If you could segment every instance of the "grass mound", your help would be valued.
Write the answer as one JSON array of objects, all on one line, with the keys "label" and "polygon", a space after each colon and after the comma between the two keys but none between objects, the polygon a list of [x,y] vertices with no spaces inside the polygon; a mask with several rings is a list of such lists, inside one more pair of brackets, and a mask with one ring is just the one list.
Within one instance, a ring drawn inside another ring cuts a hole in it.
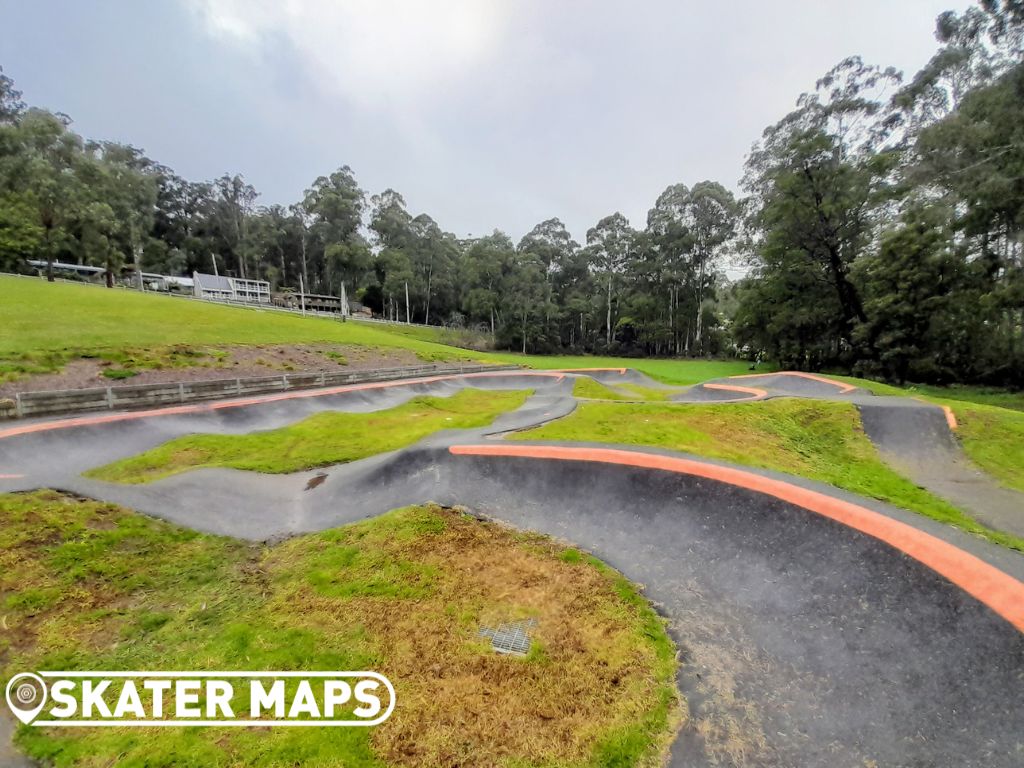
[{"label": "grass mound", "polygon": [[625,401],[665,401],[672,393],[668,390],[664,390],[628,383],[624,383],[613,387],[602,384],[591,378],[577,378],[574,384],[573,395],[578,398],[596,400]]},{"label": "grass mound", "polygon": [[[83,357],[107,359],[154,357],[162,361],[183,350],[199,354],[209,347],[237,345],[314,344],[360,345],[367,348],[410,350],[422,361],[474,360],[516,364],[545,369],[584,367],[635,367],[666,383],[685,384],[747,372],[748,364],[741,361],[651,360],[603,357],[523,355],[473,351],[448,345],[466,343],[465,339],[441,328],[336,320],[274,311],[238,307],[139,292],[0,275],[0,326],[7,332],[0,335],[0,381],[59,371],[71,360]],[[467,342],[475,346],[485,345],[478,339]]]},{"label": "grass mound", "polygon": [[127,354],[138,356],[148,349],[153,356],[165,358],[164,350],[188,350],[211,345],[255,345],[323,342],[410,350],[425,362],[476,358],[480,355],[419,338],[390,333],[375,325],[315,317],[305,317],[276,311],[240,308],[177,297],[87,285],[48,283],[42,280],[0,276],[0,325],[6,332],[0,335],[0,377],[10,378],[31,373],[50,373],[61,369],[69,360],[83,356],[116,359]]},{"label": "grass mound", "polygon": [[[693,405],[689,404],[582,403],[571,415],[543,426],[516,434],[513,439],[585,441],[661,447],[814,479],[865,496],[885,501],[980,535],[1001,544],[1024,551],[1024,539],[988,529],[951,504],[917,486],[888,467],[864,433],[855,407],[848,403],[782,398],[753,403]],[[1006,460],[1012,464],[1012,453]]]},{"label": "grass mound", "polygon": [[988,405],[961,402],[952,404],[959,425],[956,433],[966,454],[976,464],[1009,488],[1024,492],[1024,412]]},{"label": "grass mound", "polygon": [[[53,492],[0,496],[0,600],[7,632],[0,634],[0,675],[31,669],[376,670],[395,684],[397,707],[388,722],[373,728],[18,729],[15,743],[33,758],[58,766],[212,766],[459,766],[485,768],[501,765],[626,766],[658,764],[678,717],[674,649],[662,622],[631,583],[598,561],[541,536],[518,532],[437,506],[405,508],[365,522],[294,539],[270,548],[192,532],[103,503],[78,500]],[[525,617],[538,619],[530,654],[524,658],[496,654],[477,636],[479,625]]]},{"label": "grass mound", "polygon": [[284,428],[240,435],[200,434],[176,438],[146,452],[88,471],[85,476],[110,482],[144,483],[200,467],[224,467],[268,473],[285,473],[356,460],[407,446],[441,429],[463,429],[489,425],[498,414],[521,407],[531,391],[496,392],[466,389],[450,397],[417,397],[398,407],[371,413],[322,412]]}]

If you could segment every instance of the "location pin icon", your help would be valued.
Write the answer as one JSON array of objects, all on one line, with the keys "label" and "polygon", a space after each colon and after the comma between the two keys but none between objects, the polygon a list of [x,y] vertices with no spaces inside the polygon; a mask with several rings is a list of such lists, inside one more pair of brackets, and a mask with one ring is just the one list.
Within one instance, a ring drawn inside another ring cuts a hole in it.
[{"label": "location pin icon", "polygon": [[9,707],[15,716],[24,724],[28,724],[37,716],[44,706],[48,698],[46,685],[40,677],[32,673],[22,673],[11,678],[6,687],[6,699]]}]

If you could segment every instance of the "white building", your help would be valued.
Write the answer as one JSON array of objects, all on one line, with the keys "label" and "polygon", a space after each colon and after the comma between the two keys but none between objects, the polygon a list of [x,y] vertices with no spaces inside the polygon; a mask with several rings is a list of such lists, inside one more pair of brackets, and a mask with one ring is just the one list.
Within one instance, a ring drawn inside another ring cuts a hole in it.
[{"label": "white building", "polygon": [[252,303],[271,303],[270,282],[212,275],[201,273],[193,272],[193,295],[198,298],[227,301],[236,301]]}]

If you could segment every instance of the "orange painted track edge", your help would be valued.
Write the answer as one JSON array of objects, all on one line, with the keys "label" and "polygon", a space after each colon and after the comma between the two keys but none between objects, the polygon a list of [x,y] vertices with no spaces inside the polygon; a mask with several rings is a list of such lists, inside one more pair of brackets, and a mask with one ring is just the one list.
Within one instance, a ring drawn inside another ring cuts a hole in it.
[{"label": "orange painted track edge", "polygon": [[925,565],[990,608],[1024,633],[1024,584],[1001,570],[945,541],[905,523],[853,503],[783,481],[742,470],[687,459],[616,449],[556,446],[492,445],[464,445],[449,447],[453,455],[516,457],[614,464],[661,470],[707,478],[768,495],[818,514],[884,542]]},{"label": "orange painted track edge", "polygon": [[[768,391],[757,388],[723,384],[717,383],[705,383],[700,385],[707,389],[727,391],[733,391],[751,395],[751,397],[743,398],[737,398],[736,401],[754,400],[764,398],[768,396]],[[726,403],[731,401],[722,401]]]},{"label": "orange painted track edge", "polygon": [[231,408],[263,404],[287,400],[327,396],[348,392],[432,383],[460,378],[474,378],[492,376],[528,376],[551,377],[560,380],[564,378],[564,373],[559,371],[505,370],[505,371],[462,373],[379,382],[345,385],[334,387],[309,389],[200,403],[142,410],[90,415],[22,425],[0,430],[0,439],[39,432],[164,416],[199,413]]},{"label": "orange painted track edge", "polygon": [[957,430],[958,424],[955,414],[951,407],[947,405],[943,405],[942,408],[944,412],[948,426],[952,430]]},{"label": "orange painted track edge", "polygon": [[626,368],[598,367],[594,367],[592,368],[574,368],[552,369],[539,369],[541,370],[551,372],[571,373],[588,372],[616,372],[623,376],[628,369]]},{"label": "orange painted track edge", "polygon": [[782,371],[778,372],[740,375],[729,377],[731,379],[737,379],[756,378],[770,376],[793,376],[828,384],[839,388],[840,393],[844,394],[856,390],[856,386],[819,375],[797,371]]}]

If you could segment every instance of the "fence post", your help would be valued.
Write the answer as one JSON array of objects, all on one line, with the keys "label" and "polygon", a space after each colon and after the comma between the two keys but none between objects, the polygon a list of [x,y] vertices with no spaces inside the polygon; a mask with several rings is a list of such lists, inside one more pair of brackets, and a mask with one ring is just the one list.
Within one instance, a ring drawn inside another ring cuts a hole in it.
[{"label": "fence post", "polygon": [[282,390],[287,390],[288,388],[288,381],[287,374],[283,374],[281,378],[282,382]]},{"label": "fence post", "polygon": [[113,399],[112,388],[108,386],[106,389],[106,397],[108,409],[113,410]]},{"label": "fence post", "polygon": [[236,394],[240,396],[241,394],[241,382],[240,378],[236,378]]},{"label": "fence post", "polygon": [[21,397],[21,393],[15,393],[15,411],[16,417],[21,418],[24,414],[23,405]]},{"label": "fence post", "polygon": [[179,403],[185,403],[184,383],[180,381],[178,385],[179,393]]}]

